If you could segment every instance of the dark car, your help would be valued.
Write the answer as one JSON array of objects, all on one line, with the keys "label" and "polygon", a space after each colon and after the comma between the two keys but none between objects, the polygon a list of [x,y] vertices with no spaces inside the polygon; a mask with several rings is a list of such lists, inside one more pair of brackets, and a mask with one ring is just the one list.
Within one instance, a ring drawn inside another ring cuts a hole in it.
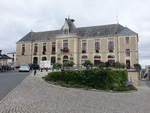
[{"label": "dark car", "polygon": [[41,67],[37,64],[29,64],[31,70],[35,70],[33,69],[39,70],[40,68]]}]

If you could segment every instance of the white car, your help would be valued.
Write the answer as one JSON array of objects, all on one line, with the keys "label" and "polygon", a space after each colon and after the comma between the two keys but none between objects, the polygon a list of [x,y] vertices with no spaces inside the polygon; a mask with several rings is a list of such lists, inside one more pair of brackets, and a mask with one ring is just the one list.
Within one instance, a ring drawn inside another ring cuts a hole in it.
[{"label": "white car", "polygon": [[21,65],[19,69],[19,72],[29,72],[30,70],[30,69],[29,65],[25,64],[26,65]]}]

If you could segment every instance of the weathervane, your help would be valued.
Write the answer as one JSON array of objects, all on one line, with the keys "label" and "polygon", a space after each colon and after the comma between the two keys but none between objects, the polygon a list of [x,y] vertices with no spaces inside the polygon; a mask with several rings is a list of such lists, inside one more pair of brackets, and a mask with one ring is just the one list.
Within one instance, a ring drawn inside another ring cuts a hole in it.
[{"label": "weathervane", "polygon": [[119,24],[119,20],[118,16],[116,16],[116,20],[117,24]]}]

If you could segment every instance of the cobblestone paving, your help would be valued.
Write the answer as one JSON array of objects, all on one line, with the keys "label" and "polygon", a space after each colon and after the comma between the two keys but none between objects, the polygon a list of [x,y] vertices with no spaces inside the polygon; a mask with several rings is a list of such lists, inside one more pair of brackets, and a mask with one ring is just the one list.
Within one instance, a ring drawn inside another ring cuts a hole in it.
[{"label": "cobblestone paving", "polygon": [[57,86],[52,85],[47,83],[41,79],[41,76],[33,76],[32,74],[29,76],[19,85],[4,98],[0,103],[0,113],[150,113],[150,88],[148,87],[142,86],[144,87],[139,87],[139,91],[130,93],[114,93],[99,91],[90,91],[79,89],[69,88],[65,88]]}]

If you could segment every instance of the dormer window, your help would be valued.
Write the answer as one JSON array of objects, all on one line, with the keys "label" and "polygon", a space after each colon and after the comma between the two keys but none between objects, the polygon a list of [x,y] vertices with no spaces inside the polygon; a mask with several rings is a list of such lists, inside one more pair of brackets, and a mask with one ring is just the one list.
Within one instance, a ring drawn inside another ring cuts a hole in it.
[{"label": "dormer window", "polygon": [[74,24],[74,19],[66,18],[65,18],[65,22],[63,26],[62,25],[62,30],[63,34],[67,34],[76,32],[76,28]]},{"label": "dormer window", "polygon": [[63,33],[64,31],[64,34],[69,34],[69,30],[68,29],[64,29]]}]

